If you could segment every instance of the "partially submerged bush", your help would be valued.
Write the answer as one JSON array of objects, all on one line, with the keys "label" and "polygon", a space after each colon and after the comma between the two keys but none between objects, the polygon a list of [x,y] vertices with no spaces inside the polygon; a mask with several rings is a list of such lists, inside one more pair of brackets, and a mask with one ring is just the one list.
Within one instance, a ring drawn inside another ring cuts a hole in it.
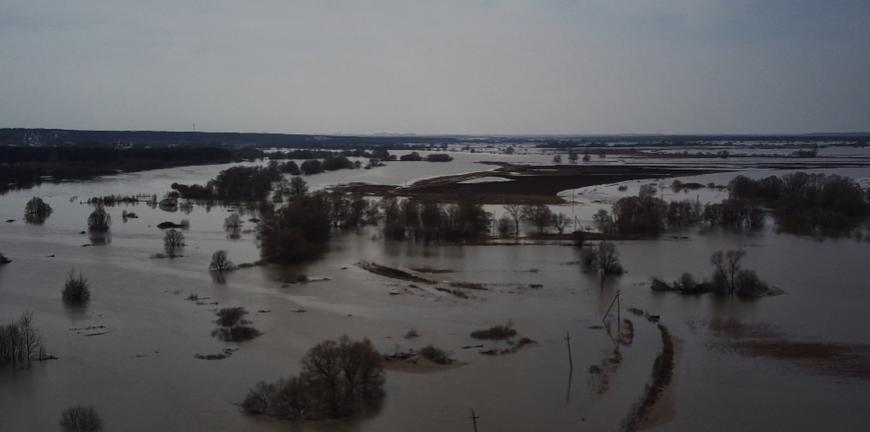
[{"label": "partially submerged bush", "polygon": [[374,348],[369,340],[353,341],[344,336],[339,341],[327,340],[310,349],[301,362],[301,371],[299,375],[271,383],[260,382],[251,389],[240,405],[247,413],[268,415],[291,420],[310,420],[346,417],[360,412],[383,397],[384,375],[381,356]]},{"label": "partially submerged bush", "polygon": [[111,216],[100,203],[89,216],[87,220],[89,231],[104,232],[110,230],[111,220]]},{"label": "partially submerged bush", "polygon": [[227,251],[223,250],[218,250],[212,254],[211,262],[209,268],[212,271],[223,272],[227,271],[231,271],[235,269],[234,263],[228,258]]},{"label": "partially submerged bush", "polygon": [[620,255],[615,245],[611,242],[601,241],[594,249],[583,249],[581,256],[581,263],[585,271],[590,273],[594,272],[598,272],[604,276],[618,276],[623,274],[624,270],[620,263],[619,258]]},{"label": "partially submerged bush", "polygon": [[66,409],[62,412],[61,419],[59,424],[64,430],[72,432],[92,432],[102,430],[102,421],[94,407],[81,405],[80,404]]},{"label": "partially submerged bush", "polygon": [[670,284],[658,278],[651,278],[651,290],[656,291],[675,291],[684,294],[701,294],[709,292],[713,292],[718,295],[725,296],[737,295],[743,297],[758,297],[770,294],[772,291],[768,284],[761,280],[754,271],[741,268],[741,262],[746,252],[741,250],[719,251],[713,254],[711,261],[715,269],[711,279],[698,282],[689,274],[685,273],[676,281]]},{"label": "partially submerged bush", "polygon": [[452,363],[453,361],[447,352],[430,344],[422,348],[420,352],[420,356],[437,364],[444,365]]},{"label": "partially submerged bush", "polygon": [[78,305],[86,303],[90,297],[89,284],[86,278],[80,273],[76,277],[74,269],[71,269],[69,273],[62,292],[64,303]]},{"label": "partially submerged bush", "polygon": [[212,336],[216,337],[225,342],[244,342],[256,338],[262,334],[260,331],[248,325],[250,322],[241,318],[248,313],[243,307],[232,307],[230,308],[221,308],[216,313],[219,318],[215,321],[220,327],[216,329],[212,332]]},{"label": "partially submerged bush", "polygon": [[218,317],[217,323],[221,326],[230,327],[240,323],[243,316],[249,313],[242,307],[231,307],[227,308],[223,308],[219,309],[216,313]]},{"label": "partially submerged bush", "polygon": [[25,212],[25,220],[29,223],[36,223],[41,224],[49,217],[52,211],[51,206],[38,197],[34,197],[26,203]]},{"label": "partially submerged bush", "polygon": [[251,340],[263,334],[259,330],[247,325],[236,325],[231,327],[221,327],[213,331],[212,335],[225,342],[242,342]]},{"label": "partially submerged bush", "polygon": [[485,330],[476,330],[471,333],[472,338],[484,340],[500,340],[512,338],[517,334],[516,330],[512,328],[511,323],[506,325],[497,325]]}]

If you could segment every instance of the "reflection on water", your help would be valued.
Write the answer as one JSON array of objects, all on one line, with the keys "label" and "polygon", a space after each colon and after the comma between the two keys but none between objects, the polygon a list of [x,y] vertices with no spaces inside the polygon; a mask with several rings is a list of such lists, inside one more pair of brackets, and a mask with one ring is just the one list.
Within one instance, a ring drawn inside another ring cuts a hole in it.
[{"label": "reflection on water", "polygon": [[[228,237],[223,220],[238,208],[195,206],[182,218],[189,219],[184,258],[149,259],[163,248],[163,232],[155,227],[180,216],[145,204],[107,207],[117,221],[124,210],[138,214],[100,238],[83,233],[91,207],[69,198],[116,194],[164,194],[172,182],[204,182],[227,165],[179,168],[115,176],[91,182],[49,184],[0,196],[0,219],[19,219],[28,198],[41,195],[55,210],[45,224],[7,223],[0,225],[0,250],[14,262],[0,267],[0,318],[15,317],[32,308],[49,350],[60,360],[41,362],[26,372],[0,371],[0,430],[54,430],[61,409],[78,402],[94,404],[111,430],[279,430],[356,431],[409,430],[436,431],[469,429],[468,409],[475,408],[481,430],[615,430],[644,390],[662,341],[656,325],[633,315],[632,344],[618,345],[597,325],[619,290],[624,319],[630,306],[658,315],[682,345],[672,387],[675,416],[662,430],[808,429],[870,423],[868,380],[857,374],[836,374],[804,364],[862,364],[870,338],[866,333],[866,306],[870,301],[867,241],[819,240],[777,234],[771,228],[748,237],[715,230],[656,241],[617,242],[627,275],[605,279],[582,273],[578,248],[557,245],[471,246],[386,241],[373,228],[336,235],[323,260],[284,267],[257,266],[219,275],[207,271],[212,252],[224,248],[236,264],[259,260],[254,223],[244,216],[237,234]],[[464,366],[430,374],[387,372],[386,397],[380,409],[359,419],[314,424],[277,422],[242,415],[235,405],[255,382],[295,374],[304,351],[322,340],[344,335],[369,338],[382,352],[433,345],[449,350]],[[654,275],[671,281],[683,273],[710,274],[709,256],[716,250],[746,248],[746,266],[787,294],[753,301],[650,292],[647,280]],[[407,162],[376,169],[328,173],[308,178],[317,187],[346,181],[398,184],[426,175],[482,169],[476,162],[496,156],[474,154],[445,165]],[[430,275],[437,280],[481,283],[488,288],[463,299],[425,287],[389,294],[411,284],[374,275],[353,265],[361,259],[396,267],[452,270]],[[241,345],[231,358],[217,361],[195,360],[194,353],[219,352],[228,346],[211,337],[215,307],[244,306],[263,336]],[[473,343],[470,331],[507,322],[539,343],[509,355],[486,356],[462,347]],[[585,225],[596,209],[635,191],[643,183],[630,182],[624,192],[616,185],[580,190],[573,209]],[[66,274],[73,266],[90,280],[92,299],[83,310],[65,307],[59,297]],[[715,174],[681,180],[726,183],[731,174]],[[69,329],[105,325],[106,333],[90,336]],[[566,358],[565,332],[572,334],[573,374]],[[301,275],[331,278],[326,281],[287,283]],[[866,179],[867,169],[843,169],[840,173]],[[412,341],[401,337],[411,327],[422,335]],[[718,199],[720,192],[704,190],[699,199]],[[726,329],[743,325],[755,328],[739,334]],[[759,169],[748,174],[761,177],[771,172]],[[194,293],[205,301],[184,300]]]}]

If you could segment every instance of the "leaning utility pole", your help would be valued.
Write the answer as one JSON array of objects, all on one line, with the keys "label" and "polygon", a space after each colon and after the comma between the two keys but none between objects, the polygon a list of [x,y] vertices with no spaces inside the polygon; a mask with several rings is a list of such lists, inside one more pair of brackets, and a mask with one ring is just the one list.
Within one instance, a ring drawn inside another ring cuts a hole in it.
[{"label": "leaning utility pole", "polygon": [[477,421],[479,418],[476,414],[473,408],[471,410],[471,416],[469,417],[472,421],[473,422],[473,426],[474,432],[478,432]]}]

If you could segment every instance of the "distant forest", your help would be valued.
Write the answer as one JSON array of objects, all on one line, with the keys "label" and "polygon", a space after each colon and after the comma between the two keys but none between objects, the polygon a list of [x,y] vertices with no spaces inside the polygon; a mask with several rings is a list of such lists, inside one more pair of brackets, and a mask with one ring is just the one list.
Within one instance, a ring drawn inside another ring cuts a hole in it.
[{"label": "distant forest", "polygon": [[579,135],[544,135],[540,136],[526,135],[515,136],[489,135],[372,135],[362,136],[261,133],[142,131],[100,131],[48,129],[8,128],[0,130],[0,146],[75,146],[98,147],[159,147],[200,146],[229,148],[258,147],[342,149],[363,147],[368,148],[384,147],[390,149],[415,148],[474,142],[490,144],[526,142],[541,147],[601,146],[617,143],[635,143],[644,145],[667,146],[694,144],[712,141],[750,141],[776,143],[799,142],[803,143],[836,141],[866,146],[870,140],[870,133],[835,133],[792,135]]},{"label": "distant forest", "polygon": [[85,179],[97,176],[137,171],[182,166],[223,163],[246,160],[261,157],[263,152],[253,148],[248,148],[233,150],[225,148],[207,147],[151,148],[116,149],[109,147],[87,147],[81,146],[53,147],[36,147],[0,146],[0,193],[10,189],[31,187],[45,180],[57,181],[73,179]]}]

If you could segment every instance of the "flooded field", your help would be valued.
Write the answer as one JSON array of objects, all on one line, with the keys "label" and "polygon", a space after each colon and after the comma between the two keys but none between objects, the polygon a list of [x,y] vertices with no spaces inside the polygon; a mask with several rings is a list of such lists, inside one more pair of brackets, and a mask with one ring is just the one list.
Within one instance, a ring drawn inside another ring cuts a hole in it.
[{"label": "flooded field", "polygon": [[[207,270],[212,252],[224,248],[236,264],[260,260],[253,209],[196,205],[187,211],[169,212],[142,204],[107,207],[113,221],[110,233],[99,239],[83,233],[92,207],[80,202],[98,195],[164,195],[173,183],[203,183],[231,165],[209,165],[121,174],[90,181],[49,184],[0,195],[0,251],[13,261],[0,267],[0,320],[10,321],[29,308],[54,360],[39,362],[26,371],[0,369],[0,431],[55,430],[62,409],[79,402],[96,406],[108,430],[310,431],[471,430],[470,409],[476,411],[480,431],[577,430],[620,431],[643,397],[664,344],[659,323],[674,339],[673,375],[640,427],[651,430],[865,430],[870,421],[870,339],[866,307],[870,302],[870,242],[851,238],[823,239],[779,233],[771,220],[763,231],[739,234],[716,229],[668,233],[657,240],[616,241],[627,274],[604,281],[581,271],[579,250],[566,242],[508,245],[462,245],[386,240],[376,227],[334,234],[323,259],[291,266],[266,265],[240,269],[217,281]],[[357,419],[294,423],[247,415],[237,405],[255,383],[296,374],[304,352],[320,341],[345,335],[369,339],[382,354],[433,344],[450,351],[460,366],[424,373],[387,370],[384,403]],[[510,154],[454,152],[450,163],[392,162],[380,168],[336,171],[305,177],[313,189],[354,182],[403,186],[424,178],[488,170],[483,161],[535,164],[551,163],[553,155],[529,151]],[[684,272],[705,276],[711,274],[710,256],[716,251],[741,247],[748,251],[743,265],[786,294],[751,300],[652,292],[650,277],[672,280]],[[673,193],[670,177],[560,191],[567,204],[552,206],[580,227],[592,225],[592,214],[625,196],[636,195],[642,184],[655,183],[664,200],[720,201],[728,196],[725,190],[712,188]],[[685,165],[727,167],[737,171],[678,178],[684,182],[725,184],[738,173],[755,178],[799,170],[850,175],[866,187],[870,169],[812,166],[782,170],[744,166],[742,161],[679,160]],[[262,336],[246,343],[225,343],[211,336],[217,307],[242,306]],[[430,286],[374,274],[356,265],[363,261],[412,270],[442,283],[465,282],[483,286],[460,296]],[[470,332],[505,323],[535,342],[511,353],[489,356],[479,351],[508,348],[507,343],[471,339]],[[61,288],[71,268],[89,279],[93,299],[84,307],[68,307],[61,300]],[[151,258],[164,249],[159,223],[189,221],[182,256],[174,259]],[[601,322],[618,292],[621,318],[631,321],[631,340],[615,340]],[[24,223],[24,204],[37,195],[54,208],[42,225]],[[224,231],[223,221],[231,212],[242,212],[242,234],[235,240]],[[667,160],[608,157],[604,162],[615,164],[655,163]],[[239,348],[224,360],[201,360],[195,356],[222,352],[225,348]],[[296,273],[324,280],[290,284]],[[847,152],[831,154],[839,161],[867,157]],[[402,337],[412,328],[420,335],[412,339]],[[565,336],[570,335],[572,371]],[[125,209],[139,218],[122,220]],[[500,216],[501,206],[486,206]]]}]

